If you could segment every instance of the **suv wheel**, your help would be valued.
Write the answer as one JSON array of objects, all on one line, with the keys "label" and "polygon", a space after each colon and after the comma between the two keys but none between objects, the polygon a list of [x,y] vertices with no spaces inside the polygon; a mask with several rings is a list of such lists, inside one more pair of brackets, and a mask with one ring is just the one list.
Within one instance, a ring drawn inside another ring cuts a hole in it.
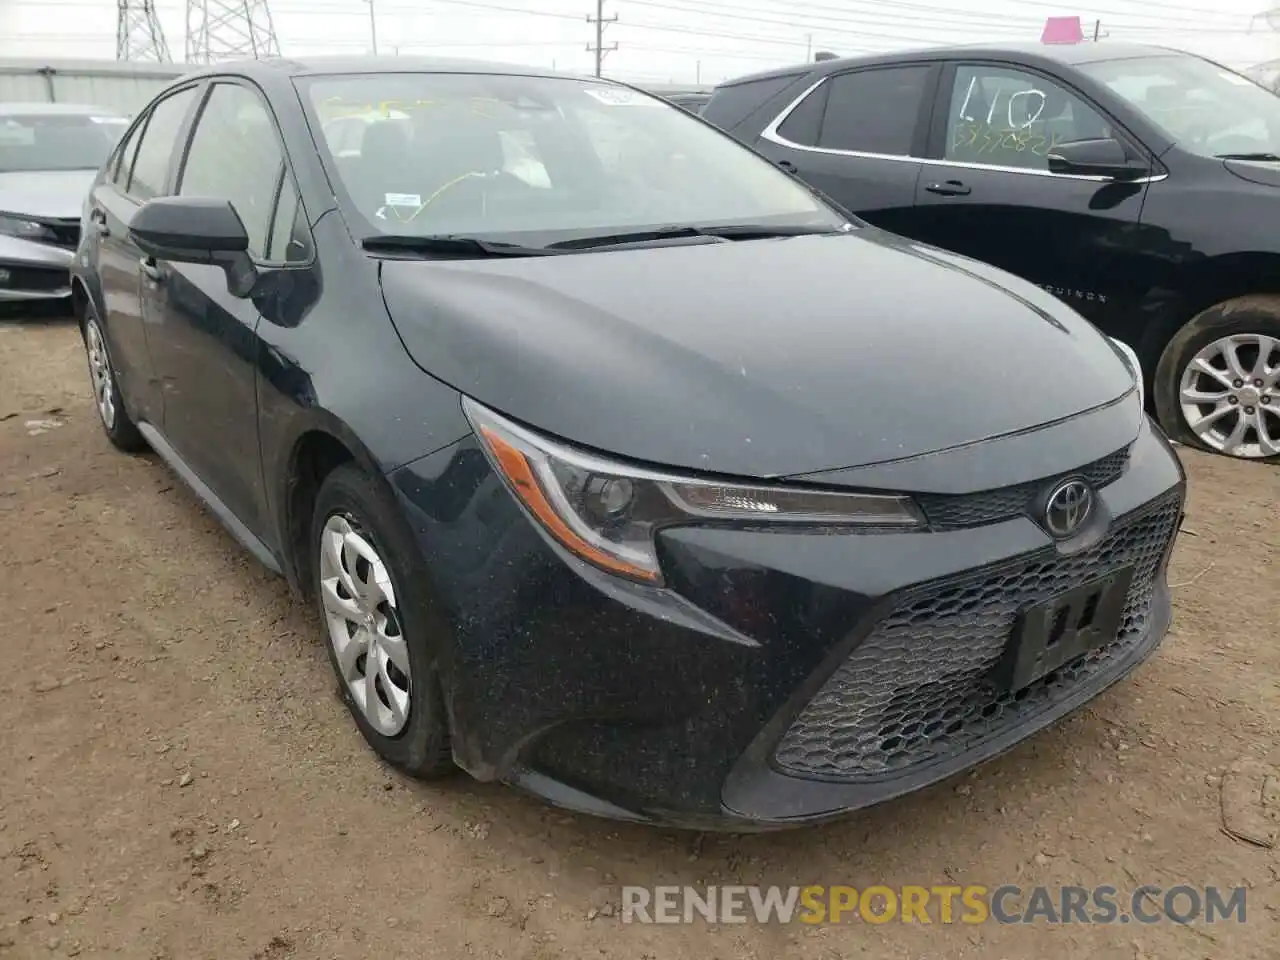
[{"label": "suv wheel", "polygon": [[90,303],[86,308],[82,332],[95,403],[105,433],[116,447],[126,452],[139,452],[147,448],[147,443],[125,410],[110,356],[106,338],[93,307]]},{"label": "suv wheel", "polygon": [[406,590],[406,585],[426,582],[415,547],[391,495],[356,466],[348,464],[335,469],[321,485],[313,518],[312,570],[329,656],[339,681],[340,694],[366,741],[384,760],[418,778],[438,777],[453,770],[448,728],[433,641],[439,641],[438,625],[430,610],[425,590]]},{"label": "suv wheel", "polygon": [[1158,418],[1169,436],[1184,443],[1232,457],[1268,462],[1280,462],[1280,296],[1246,296],[1208,308],[1179,331],[1162,352],[1155,374],[1153,390]]}]

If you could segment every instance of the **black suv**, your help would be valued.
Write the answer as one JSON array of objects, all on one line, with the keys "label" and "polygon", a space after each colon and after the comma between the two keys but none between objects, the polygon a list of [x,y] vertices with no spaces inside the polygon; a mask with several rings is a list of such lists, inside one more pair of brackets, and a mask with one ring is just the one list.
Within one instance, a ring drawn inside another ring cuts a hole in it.
[{"label": "black suv", "polygon": [[[1149,46],[1089,43],[944,49],[808,64],[748,76],[719,86],[702,115],[874,225],[999,266],[1042,286],[1137,352],[1145,370],[1147,393],[1161,423],[1175,439],[1239,458],[1280,460],[1280,97],[1230,69],[1185,52]],[[1009,362],[1051,365],[1055,358],[1021,356]]]}]

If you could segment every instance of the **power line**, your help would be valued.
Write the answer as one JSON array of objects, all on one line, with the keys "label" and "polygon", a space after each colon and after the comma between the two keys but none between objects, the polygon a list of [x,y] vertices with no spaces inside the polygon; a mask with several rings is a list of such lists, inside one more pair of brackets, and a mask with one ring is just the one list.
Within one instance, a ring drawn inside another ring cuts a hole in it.
[{"label": "power line", "polygon": [[[826,35],[855,35],[860,37],[914,43],[920,42],[918,37],[865,29],[871,27],[896,26],[899,20],[923,21],[935,27],[953,29],[957,27],[980,27],[983,33],[999,32],[1007,36],[1038,37],[1044,20],[1029,18],[1007,18],[1011,20],[1023,19],[1027,26],[1025,30],[1007,22],[1000,26],[976,23],[967,17],[957,18],[953,10],[931,17],[900,15],[888,21],[875,19],[869,15],[860,15],[856,18],[806,13],[803,20],[780,19],[774,16],[759,16],[760,8],[726,4],[708,0],[690,0],[682,5],[662,0],[626,0],[633,5],[679,12],[690,15],[790,27],[798,30],[821,31]],[[1147,32],[1187,32],[1193,29],[1197,33],[1246,33],[1246,27],[1227,29],[1197,22],[1194,28],[1185,28],[1139,24],[1113,24],[1119,28]],[[815,19],[851,25],[847,27],[809,23]],[[890,5],[890,0],[882,0],[877,6]]]}]

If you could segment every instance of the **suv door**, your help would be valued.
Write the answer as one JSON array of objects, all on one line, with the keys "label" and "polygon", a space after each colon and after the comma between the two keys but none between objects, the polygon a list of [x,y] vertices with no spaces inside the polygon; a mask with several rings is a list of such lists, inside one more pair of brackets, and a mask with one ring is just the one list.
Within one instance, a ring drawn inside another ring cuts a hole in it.
[{"label": "suv door", "polygon": [[[164,435],[176,454],[213,495],[213,507],[225,510],[224,517],[247,528],[259,540],[270,540],[258,442],[257,372],[262,350],[258,334],[263,298],[237,298],[230,293],[224,271],[213,265],[159,261],[152,264],[143,289],[156,367],[165,387]],[[294,262],[310,258],[309,234],[292,233],[301,209],[274,118],[262,94],[247,84],[229,78],[212,81],[196,119],[174,193],[230,200],[247,231],[250,255],[258,265]]]},{"label": "suv door", "polygon": [[1100,177],[1051,174],[1047,157],[1057,143],[1114,136],[1132,157],[1156,161],[1107,115],[1060,79],[1019,66],[994,62],[959,62],[948,65],[939,89],[929,150],[918,186],[916,216],[908,235],[1003,268],[1045,288],[1103,327],[1118,329],[1139,305],[1146,270],[1137,269],[1139,223],[1148,180],[1120,184]]},{"label": "suv door", "polygon": [[925,106],[932,102],[939,66],[927,62],[865,68],[824,77],[810,88],[762,131],[756,147],[763,154],[807,182],[853,213],[880,227],[896,231],[909,221],[929,127]]},{"label": "suv door", "polygon": [[196,101],[196,86],[188,86],[166,96],[141,115],[121,142],[104,176],[99,178],[91,192],[89,215],[90,243],[97,247],[92,252],[102,293],[103,320],[118,383],[131,414],[138,420],[158,424],[162,421],[162,403],[143,324],[140,283],[141,252],[129,238],[128,227],[135,211],[168,177],[171,155]]}]

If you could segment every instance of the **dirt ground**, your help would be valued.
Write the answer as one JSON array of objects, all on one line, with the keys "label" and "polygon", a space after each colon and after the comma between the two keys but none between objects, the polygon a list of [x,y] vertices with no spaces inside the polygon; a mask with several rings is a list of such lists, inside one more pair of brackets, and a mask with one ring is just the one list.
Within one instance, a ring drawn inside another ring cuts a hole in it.
[{"label": "dirt ground", "polygon": [[[0,957],[257,958],[647,958],[667,960],[910,958],[1161,960],[1184,957],[1242,960],[1280,955],[1280,850],[1235,839],[1223,831],[1222,777],[1233,766],[1251,762],[1237,832],[1267,833],[1280,818],[1280,470],[1188,453],[1190,511],[1173,567],[1177,606],[1174,630],[1152,661],[1082,712],[975,772],[829,827],[752,837],[672,833],[566,815],[504,787],[457,779],[439,786],[410,783],[380,766],[342,710],[313,616],[246,555],[156,459],[115,453],[97,424],[77,332],[69,322],[0,323],[0,663],[0,938]],[[619,884],[780,884],[1079,884],[1248,886],[1246,923],[1061,926],[902,924],[826,926],[621,924],[617,911]]]}]

